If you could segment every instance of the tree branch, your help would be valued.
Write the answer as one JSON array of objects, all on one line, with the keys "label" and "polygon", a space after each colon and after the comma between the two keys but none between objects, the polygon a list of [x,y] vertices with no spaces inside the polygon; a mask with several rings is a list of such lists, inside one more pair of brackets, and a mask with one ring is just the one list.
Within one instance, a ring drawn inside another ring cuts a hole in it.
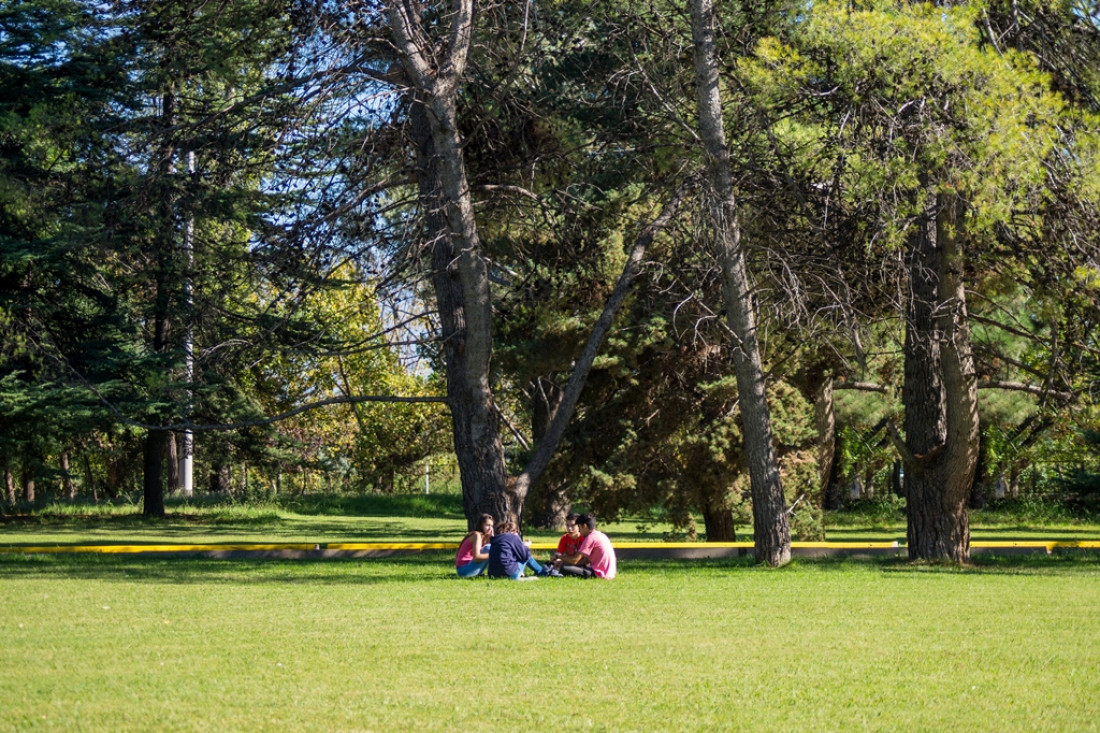
[{"label": "tree branch", "polygon": [[641,266],[646,250],[657,234],[666,228],[672,220],[689,188],[689,182],[684,182],[665,205],[657,218],[643,230],[636,240],[618,281],[589,337],[587,344],[575,365],[558,407],[533,457],[520,475],[516,478],[515,491],[520,498],[525,497],[530,487],[536,483],[548,465],[575,409],[593,363],[610,329],[616,314]]},{"label": "tree branch", "polygon": [[1068,392],[1052,390],[1042,386],[1033,384],[1006,380],[1002,380],[986,379],[978,382],[978,389],[995,389],[1026,392],[1040,396],[1053,396],[1068,402],[1074,400],[1074,395]]}]

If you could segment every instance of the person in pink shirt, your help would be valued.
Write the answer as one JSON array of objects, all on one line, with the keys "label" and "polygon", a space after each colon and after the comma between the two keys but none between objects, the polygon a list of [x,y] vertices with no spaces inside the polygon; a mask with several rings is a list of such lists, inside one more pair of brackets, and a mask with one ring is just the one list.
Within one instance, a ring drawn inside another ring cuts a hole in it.
[{"label": "person in pink shirt", "polygon": [[468,533],[463,539],[459,546],[455,561],[456,571],[459,577],[466,578],[474,577],[484,572],[489,562],[489,545],[494,533],[494,520],[492,516],[487,514],[482,514],[478,520],[476,529]]},{"label": "person in pink shirt", "polygon": [[564,558],[560,571],[563,575],[589,578],[594,577],[613,579],[617,573],[617,559],[609,538],[603,533],[597,530],[597,522],[593,516],[586,514],[576,519],[582,538],[576,554]]}]

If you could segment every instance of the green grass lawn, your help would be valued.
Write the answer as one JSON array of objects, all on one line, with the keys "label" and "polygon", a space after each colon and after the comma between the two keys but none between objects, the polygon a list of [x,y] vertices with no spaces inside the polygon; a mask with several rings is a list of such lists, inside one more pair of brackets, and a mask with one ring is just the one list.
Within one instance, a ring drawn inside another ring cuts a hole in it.
[{"label": "green grass lawn", "polygon": [[746,561],[624,561],[614,582],[544,579],[527,583],[455,579],[449,552],[370,560],[240,561],[139,556],[0,555],[0,731],[221,731],[688,730],[1079,731],[1100,729],[1100,613],[1100,555],[1086,553],[994,558],[967,569],[878,561],[797,561],[780,571],[755,567]]},{"label": "green grass lawn", "polygon": [[[467,530],[459,496],[442,494],[342,497],[323,497],[256,506],[228,504],[210,505],[170,502],[166,519],[145,519],[137,506],[75,505],[56,504],[30,514],[0,518],[0,545],[244,543],[248,542],[287,543],[410,542],[458,542]],[[605,523],[601,528],[620,540],[660,540],[671,528],[668,524],[652,523],[641,525],[636,520]],[[535,541],[557,540],[561,533],[532,530],[525,535]],[[746,540],[752,535],[746,527]]]},{"label": "green grass lawn", "polygon": [[[25,515],[0,515],[0,545],[248,543],[353,543],[379,541],[402,542],[457,542],[467,529],[460,498],[456,494],[408,495],[308,496],[255,506],[235,504],[170,501],[166,519],[146,520],[135,505],[55,504]],[[973,540],[1100,540],[1100,523],[1057,516],[1051,518],[985,511],[971,513]],[[897,512],[884,516],[876,514],[831,512],[826,515],[827,541],[906,541],[905,519]],[[671,525],[657,521],[629,518],[600,525],[617,542],[660,541],[671,533]],[[537,542],[556,541],[560,533],[529,530],[526,537]],[[751,526],[738,526],[738,539],[752,541]]]}]

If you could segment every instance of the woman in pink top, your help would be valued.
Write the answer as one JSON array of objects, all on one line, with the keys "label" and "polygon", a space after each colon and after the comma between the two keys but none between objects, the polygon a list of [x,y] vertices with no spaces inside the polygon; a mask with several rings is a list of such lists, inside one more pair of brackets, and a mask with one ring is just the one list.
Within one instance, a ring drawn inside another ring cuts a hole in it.
[{"label": "woman in pink top", "polygon": [[490,515],[484,514],[479,517],[476,529],[468,533],[459,545],[455,563],[457,573],[460,577],[467,578],[474,577],[482,573],[488,565],[489,559],[488,549],[490,541],[494,533],[494,518]]}]

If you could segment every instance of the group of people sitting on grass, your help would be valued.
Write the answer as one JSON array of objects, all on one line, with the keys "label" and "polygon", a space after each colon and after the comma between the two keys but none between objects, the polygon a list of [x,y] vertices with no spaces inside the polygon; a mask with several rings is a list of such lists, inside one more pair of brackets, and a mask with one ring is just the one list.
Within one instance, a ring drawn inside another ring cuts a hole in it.
[{"label": "group of people sitting on grass", "polygon": [[[545,564],[538,562],[531,553],[529,544],[520,537],[517,524],[509,519],[496,528],[493,516],[482,514],[475,529],[467,534],[460,544],[455,563],[458,577],[469,578],[486,573],[490,578],[531,579],[538,577],[575,577],[613,579],[617,572],[616,555],[608,537],[597,529],[596,519],[589,514],[579,515],[571,512],[566,518],[566,532],[559,541],[557,550]],[[528,567],[535,573],[532,577],[524,574]]]}]

